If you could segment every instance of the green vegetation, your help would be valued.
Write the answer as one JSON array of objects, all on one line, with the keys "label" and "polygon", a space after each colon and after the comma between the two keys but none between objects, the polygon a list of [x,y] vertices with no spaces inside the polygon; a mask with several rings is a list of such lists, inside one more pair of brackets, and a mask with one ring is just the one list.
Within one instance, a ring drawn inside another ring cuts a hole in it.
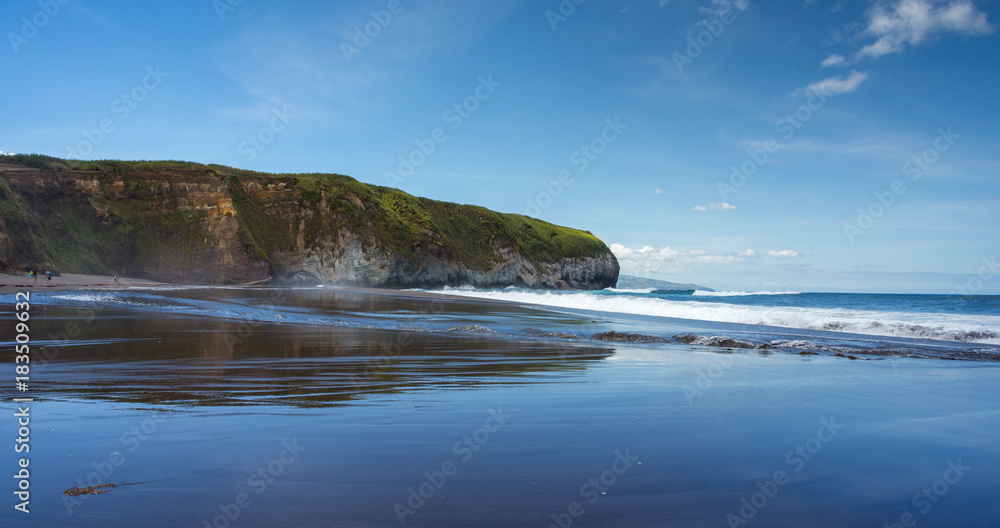
[{"label": "green vegetation", "polygon": [[[318,214],[311,217],[304,233],[307,245],[318,238],[344,229],[380,245],[411,261],[417,261],[424,252],[432,251],[462,262],[471,270],[487,270],[501,260],[495,249],[508,248],[520,251],[535,264],[555,262],[564,257],[581,258],[597,256],[608,251],[604,243],[590,233],[556,225],[520,215],[499,213],[477,206],[456,204],[417,197],[397,189],[365,184],[347,176],[331,174],[266,174],[241,171],[245,181],[256,178],[261,185],[284,183],[287,188],[297,188],[301,207],[317,209],[325,199],[327,216]],[[270,254],[274,251],[291,250],[298,228],[279,220],[282,216],[265,212],[264,207],[276,208],[278,204],[262,204],[248,198],[240,180],[231,175],[231,192],[245,229],[259,251]],[[233,169],[213,165],[216,172],[225,173]]]},{"label": "green vegetation", "polygon": [[220,242],[208,229],[203,212],[173,205],[171,194],[152,187],[150,180],[170,180],[177,175],[227,188],[241,229],[238,236],[248,256],[271,263],[273,269],[281,253],[295,252],[300,241],[311,248],[336,239],[340,233],[350,233],[368,246],[388,250],[415,264],[430,256],[461,264],[472,270],[487,270],[505,258],[497,252],[511,250],[522,254],[537,266],[567,258],[588,258],[609,253],[607,247],[591,233],[555,225],[521,215],[500,213],[476,206],[447,203],[414,196],[400,190],[367,184],[339,174],[268,174],[223,166],[174,161],[90,161],[66,160],[38,155],[0,156],[0,165],[13,165],[43,171],[85,173],[83,180],[100,182],[98,193],[73,192],[50,201],[36,196],[27,203],[0,179],[0,212],[22,260],[49,261],[68,272],[99,273],[156,267],[167,261],[179,272],[207,265],[201,256]]},{"label": "green vegetation", "polygon": [[0,157],[0,163],[15,165],[46,170],[72,170],[113,174],[139,173],[166,170],[207,170],[206,166],[198,163],[178,161],[133,161],[111,160],[69,160],[36,154],[14,154]]}]

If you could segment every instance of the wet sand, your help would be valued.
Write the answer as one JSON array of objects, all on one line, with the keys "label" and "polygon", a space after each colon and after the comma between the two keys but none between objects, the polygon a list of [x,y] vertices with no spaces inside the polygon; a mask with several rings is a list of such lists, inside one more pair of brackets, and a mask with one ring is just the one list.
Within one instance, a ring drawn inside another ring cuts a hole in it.
[{"label": "wet sand", "polygon": [[[998,364],[897,358],[860,362],[838,358],[721,350],[699,347],[500,337],[472,332],[435,332],[239,321],[177,314],[47,307],[32,319],[41,358],[31,376],[37,401],[33,408],[33,514],[25,516],[6,507],[0,516],[2,526],[583,526],[879,526],[913,520],[920,526],[993,526],[1000,518],[994,492],[1000,457],[995,438],[1000,426],[1000,405],[992,397],[1000,377]],[[543,328],[557,322],[589,329],[594,322],[538,313],[507,305],[456,300],[448,306],[449,324],[464,325],[463,313],[487,313],[500,323],[508,318]],[[339,309],[426,318],[412,301],[354,292],[337,300]],[[103,494],[65,497],[64,490],[111,482],[120,485]],[[11,417],[13,392],[2,386],[1,416]],[[57,337],[73,322],[81,331],[70,340]],[[14,454],[8,449],[0,462],[14,468]]]}]

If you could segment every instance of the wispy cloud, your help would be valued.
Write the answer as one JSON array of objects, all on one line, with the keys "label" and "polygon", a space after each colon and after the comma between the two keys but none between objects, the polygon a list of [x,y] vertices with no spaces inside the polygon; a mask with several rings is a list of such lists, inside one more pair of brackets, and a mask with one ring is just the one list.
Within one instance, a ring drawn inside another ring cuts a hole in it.
[{"label": "wispy cloud", "polygon": [[837,54],[832,54],[821,62],[821,67],[826,68],[834,67],[843,65],[847,62],[844,56]]},{"label": "wispy cloud", "polygon": [[704,206],[698,205],[692,208],[693,211],[704,212],[713,211],[728,212],[732,212],[736,210],[736,207],[732,205],[727,202],[722,202],[720,203],[711,203],[708,207]]},{"label": "wispy cloud", "polygon": [[718,18],[728,15],[736,11],[746,11],[750,6],[749,0],[711,0],[710,4],[701,8],[702,13],[711,16]]},{"label": "wispy cloud", "polygon": [[128,31],[112,21],[109,17],[98,13],[85,7],[79,3],[74,3],[70,5],[71,11],[94,24],[100,26],[118,31],[122,33],[130,33]]},{"label": "wispy cloud", "polygon": [[712,254],[702,249],[686,250],[680,250],[669,247],[662,247],[656,248],[648,245],[641,248],[630,248],[621,244],[612,244],[611,249],[619,261],[622,267],[630,272],[649,272],[672,273],[690,270],[694,265],[715,264],[727,264],[743,262],[748,258],[746,253],[718,254]]},{"label": "wispy cloud", "polygon": [[814,92],[826,95],[833,95],[849,93],[855,91],[869,77],[868,73],[856,71],[852,71],[850,75],[846,76],[836,76],[827,78],[813,83],[807,86],[804,90],[800,90],[799,93],[807,93]]},{"label": "wispy cloud", "polygon": [[429,76],[450,58],[475,47],[475,43],[508,17],[518,2],[507,4],[473,1],[453,5],[443,0],[431,1],[406,5],[363,49],[348,62],[341,51],[341,44],[355,44],[356,29],[369,21],[367,10],[342,7],[319,10],[308,20],[289,19],[278,12],[267,12],[250,20],[235,40],[218,44],[212,51],[212,59],[217,69],[244,90],[252,102],[219,111],[230,118],[254,120],[277,105],[288,105],[302,116],[324,126],[346,129],[368,129],[379,124],[372,116],[386,96],[401,95],[422,77]]},{"label": "wispy cloud", "polygon": [[857,54],[858,58],[870,57],[875,58],[902,51],[908,45],[917,46],[930,42],[938,33],[955,33],[975,36],[991,34],[994,30],[987,20],[986,14],[981,12],[968,0],[958,0],[946,3],[936,2],[929,0],[898,0],[894,2],[888,1],[879,1],[867,12],[867,23],[864,32],[867,36],[877,38],[874,42],[863,47]]},{"label": "wispy cloud", "polygon": [[787,249],[789,250],[770,250],[766,252],[768,256],[781,259],[796,258],[800,256],[799,251]]}]

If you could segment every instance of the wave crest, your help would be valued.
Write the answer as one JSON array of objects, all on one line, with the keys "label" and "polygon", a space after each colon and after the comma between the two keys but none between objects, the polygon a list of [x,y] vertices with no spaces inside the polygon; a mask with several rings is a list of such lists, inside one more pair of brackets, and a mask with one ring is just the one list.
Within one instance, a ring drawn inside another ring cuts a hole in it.
[{"label": "wave crest", "polygon": [[693,295],[698,296],[721,297],[737,297],[744,296],[767,295],[799,295],[803,292],[789,291],[756,291],[752,292],[748,291],[714,291],[696,290]]},{"label": "wave crest", "polygon": [[617,313],[762,326],[782,327],[808,330],[922,339],[1000,344],[1000,316],[939,314],[908,312],[882,312],[837,308],[815,308],[729,304],[724,302],[704,302],[629,295],[611,295],[588,292],[545,292],[518,290],[467,290],[449,292],[459,295],[559,308]]}]

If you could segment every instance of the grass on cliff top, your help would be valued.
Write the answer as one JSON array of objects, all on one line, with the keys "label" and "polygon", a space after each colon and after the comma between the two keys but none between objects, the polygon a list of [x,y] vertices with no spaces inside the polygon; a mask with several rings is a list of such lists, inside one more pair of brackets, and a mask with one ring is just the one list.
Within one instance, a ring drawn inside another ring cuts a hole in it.
[{"label": "grass on cliff top", "polygon": [[[68,160],[33,154],[0,155],[0,162],[44,170],[88,172],[119,175],[166,171],[196,171],[211,172],[230,180],[232,197],[240,213],[240,219],[258,254],[266,259],[272,251],[291,249],[294,244],[291,230],[266,214],[265,205],[249,197],[242,185],[235,185],[234,177],[245,180],[279,181],[298,191],[302,207],[315,207],[325,199],[329,207],[345,224],[323,228],[341,227],[372,235],[402,256],[415,260],[418,248],[438,248],[474,269],[488,269],[498,260],[492,246],[511,246],[520,250],[535,264],[555,262],[561,258],[581,258],[597,256],[608,252],[607,246],[590,232],[559,226],[518,214],[500,213],[478,206],[457,204],[417,197],[397,189],[362,183],[352,177],[336,174],[277,174],[257,172],[220,165],[206,165],[192,162],[174,161]],[[363,209],[354,201],[360,199]]]},{"label": "grass on cliff top", "polygon": [[119,174],[164,170],[209,170],[208,166],[194,162],[174,161],[144,161],[102,160],[70,160],[35,154],[14,154],[0,156],[0,163],[7,163],[32,168],[47,170],[70,170]]},{"label": "grass on cliff top", "polygon": [[[608,251],[604,243],[589,232],[556,225],[522,215],[496,212],[479,206],[452,203],[417,197],[397,189],[363,183],[347,176],[331,174],[293,174],[257,175],[292,182],[299,189],[301,201],[315,204],[325,199],[331,209],[343,217],[353,219],[353,224],[344,226],[356,230],[369,225],[377,238],[385,242],[403,257],[416,258],[416,248],[440,246],[471,269],[486,270],[499,260],[492,246],[511,246],[522,251],[534,264],[553,263],[562,258],[583,258],[597,256]],[[364,205],[363,211],[354,201],[355,197]]]}]

